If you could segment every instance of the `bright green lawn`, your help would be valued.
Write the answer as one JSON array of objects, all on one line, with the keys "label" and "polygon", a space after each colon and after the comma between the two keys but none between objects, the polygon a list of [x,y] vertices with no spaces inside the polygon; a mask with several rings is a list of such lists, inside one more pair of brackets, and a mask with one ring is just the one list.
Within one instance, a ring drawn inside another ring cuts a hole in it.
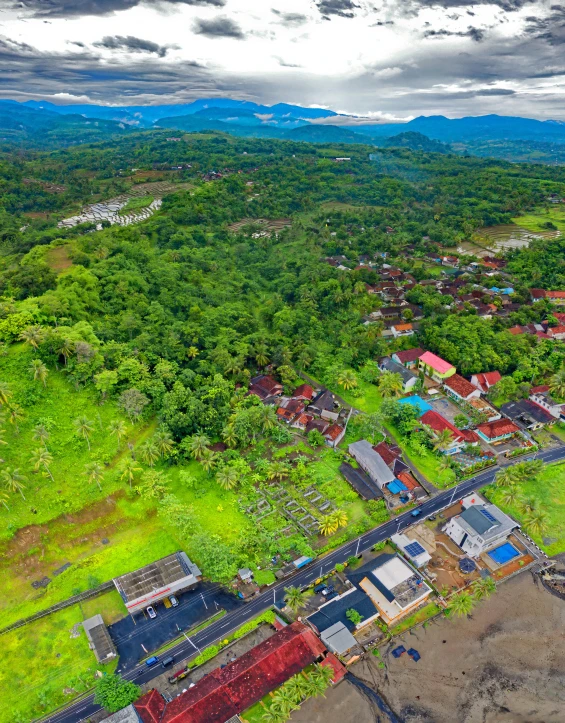
[{"label": "bright green lawn", "polygon": [[420,623],[427,620],[437,614],[440,610],[439,606],[434,602],[430,602],[430,603],[416,611],[416,612],[404,619],[397,625],[390,629],[390,633],[394,635],[402,633]]},{"label": "bright green lawn", "polygon": [[154,196],[144,196],[142,197],[134,197],[130,199],[127,203],[119,212],[120,215],[126,215],[143,209],[149,207],[154,200]]},{"label": "bright green lawn", "polygon": [[[549,465],[534,479],[521,486],[523,496],[527,498],[533,497],[538,501],[539,505],[548,515],[548,527],[542,536],[529,533],[538,545],[550,556],[565,552],[565,463]],[[489,498],[522,524],[525,516],[518,505],[509,506],[502,503],[500,499],[502,493],[490,486],[488,493]]]},{"label": "bright green lawn", "polygon": [[84,619],[80,606],[76,605],[12,632],[2,635],[2,654],[0,658],[0,723],[27,723],[33,718],[41,716],[74,698],[78,694],[92,687],[95,679],[94,674],[97,669],[112,671],[116,665],[116,660],[104,667],[99,665],[90,649],[82,625],[77,638],[70,638],[73,627]]},{"label": "bright green lawn", "polygon": [[549,221],[561,231],[565,231],[565,208],[560,204],[551,205],[546,213],[544,208],[539,208],[534,212],[512,219],[513,223],[534,232],[543,232],[549,230],[543,225]]}]

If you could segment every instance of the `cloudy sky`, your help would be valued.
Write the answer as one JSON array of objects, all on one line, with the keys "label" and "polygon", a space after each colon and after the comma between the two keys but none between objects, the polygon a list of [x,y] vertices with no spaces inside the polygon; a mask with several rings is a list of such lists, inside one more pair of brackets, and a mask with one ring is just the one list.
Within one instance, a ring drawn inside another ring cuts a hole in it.
[{"label": "cloudy sky", "polygon": [[494,113],[565,120],[565,7],[548,0],[283,0],[0,0],[0,97],[20,100],[45,99],[60,103],[88,102],[118,105],[180,103],[206,97],[230,97],[268,104],[282,102],[321,107],[387,120],[434,114],[454,116]]}]

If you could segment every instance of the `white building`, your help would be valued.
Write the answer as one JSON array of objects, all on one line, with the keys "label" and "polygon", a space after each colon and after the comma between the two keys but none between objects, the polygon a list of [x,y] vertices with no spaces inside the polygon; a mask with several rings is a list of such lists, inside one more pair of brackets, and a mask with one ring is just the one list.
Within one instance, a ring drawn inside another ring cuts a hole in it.
[{"label": "white building", "polygon": [[391,540],[410,560],[418,568],[425,566],[431,559],[431,556],[421,543],[412,539],[401,533],[392,535]]},{"label": "white building", "polygon": [[463,551],[472,557],[477,557],[487,550],[504,541],[513,530],[519,527],[518,523],[513,520],[496,506],[485,501],[478,494],[467,496],[462,502],[463,512],[449,520],[443,530]]}]

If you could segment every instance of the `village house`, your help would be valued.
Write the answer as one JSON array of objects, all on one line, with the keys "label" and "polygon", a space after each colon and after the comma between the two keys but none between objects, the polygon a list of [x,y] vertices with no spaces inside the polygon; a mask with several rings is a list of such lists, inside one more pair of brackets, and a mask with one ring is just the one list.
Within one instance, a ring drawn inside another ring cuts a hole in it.
[{"label": "village house", "polygon": [[493,371],[471,375],[470,383],[483,393],[486,394],[492,386],[501,380],[502,377],[499,371]]},{"label": "village house", "polygon": [[315,413],[323,417],[323,412],[329,412],[333,414],[335,407],[335,396],[328,390],[323,388],[313,400],[309,406],[309,410],[311,413]]},{"label": "village house", "polygon": [[534,403],[550,414],[554,419],[560,419],[565,417],[564,409],[565,405],[555,400],[550,393],[549,386],[543,386],[531,387],[529,399]]},{"label": "village house", "polygon": [[391,326],[391,331],[394,338],[398,338],[412,335],[415,333],[412,323],[402,323]]},{"label": "village house", "polygon": [[380,454],[375,451],[370,443],[366,440],[360,440],[360,441],[350,444],[348,449],[349,453],[366,473],[372,481],[376,483],[380,489],[395,480],[395,476],[385,462]]},{"label": "village house", "polygon": [[320,418],[315,418],[311,420],[313,421],[308,422],[305,431],[308,435],[311,431],[316,430],[323,434],[331,424],[328,421]]},{"label": "village house", "polygon": [[477,428],[477,434],[485,441],[491,444],[496,444],[510,438],[518,432],[520,431],[516,424],[506,418],[502,418],[498,420],[481,424]]},{"label": "village house", "polygon": [[266,375],[260,375],[250,379],[249,393],[258,396],[264,403],[267,399],[279,397],[283,391],[283,385],[276,381],[273,377]]},{"label": "village house", "polygon": [[418,607],[430,596],[432,589],[424,580],[419,572],[397,554],[381,554],[356,570],[349,573],[348,577],[355,586],[366,593],[377,609],[383,622],[388,625],[393,625],[405,616]]},{"label": "village house", "polygon": [[467,497],[462,500],[462,512],[449,520],[442,530],[466,553],[472,557],[477,557],[484,552],[505,542],[511,532],[519,527],[518,523],[513,520],[494,505],[486,502],[476,494]]},{"label": "village house", "polygon": [[383,499],[383,493],[376,483],[371,480],[368,475],[359,468],[356,468],[344,461],[340,466],[339,470],[346,480],[362,499],[367,500]]},{"label": "village house", "polygon": [[305,412],[303,412],[291,423],[291,427],[298,429],[305,432],[309,424],[314,420],[314,416]]},{"label": "village house", "polygon": [[556,419],[547,411],[529,399],[522,399],[510,402],[501,406],[501,412],[515,423],[530,431],[534,431],[540,429],[546,425],[551,425],[555,423]]},{"label": "village house", "polygon": [[457,373],[449,377],[443,384],[444,388],[448,394],[456,399],[461,400],[468,401],[472,398],[477,398],[481,396],[481,391]]},{"label": "village house", "polygon": [[402,392],[407,393],[415,386],[418,381],[418,377],[409,369],[396,362],[390,357],[382,357],[378,363],[379,369],[384,372],[386,371],[395,374],[399,374],[402,379],[403,385]]},{"label": "village house", "polygon": [[414,348],[403,351],[398,351],[392,354],[392,360],[397,363],[409,369],[417,368],[419,359],[425,352],[425,350],[421,348]]},{"label": "village house", "polygon": [[446,430],[450,432],[451,438],[449,445],[445,448],[441,450],[444,454],[451,455],[461,452],[467,444],[476,445],[479,441],[477,436],[474,432],[466,430],[459,430],[439,413],[433,410],[430,410],[421,416],[420,421],[431,429],[435,438],[442,432]]},{"label": "village house", "polygon": [[314,393],[314,389],[310,385],[306,384],[302,384],[294,390],[292,398],[296,400],[300,400],[305,402],[309,402],[312,400]]},{"label": "village house", "polygon": [[428,551],[424,548],[422,544],[409,538],[406,534],[400,533],[391,535],[391,540],[412,563],[414,565],[418,568],[425,566],[431,559],[431,556]]},{"label": "village house", "polygon": [[335,448],[339,445],[345,434],[345,429],[338,424],[334,423],[328,427],[324,434],[326,445]]},{"label": "village house", "polygon": [[451,376],[456,373],[456,368],[448,362],[442,359],[431,352],[427,351],[419,358],[418,366],[420,370],[435,381],[442,383]]},{"label": "village house", "polygon": [[563,324],[553,327],[548,327],[546,331],[547,336],[553,339],[561,341],[561,340],[565,340],[565,325],[561,325]]},{"label": "village house", "polygon": [[486,401],[480,397],[478,398],[471,398],[468,402],[471,407],[484,416],[485,421],[489,422],[497,420],[501,418],[500,412]]}]

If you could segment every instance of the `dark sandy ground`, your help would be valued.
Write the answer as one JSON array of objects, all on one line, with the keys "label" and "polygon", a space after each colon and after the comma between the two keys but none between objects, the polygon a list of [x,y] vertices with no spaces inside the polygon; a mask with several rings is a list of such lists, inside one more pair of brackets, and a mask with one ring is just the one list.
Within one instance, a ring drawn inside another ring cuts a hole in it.
[{"label": "dark sandy ground", "polygon": [[[533,580],[532,575],[526,572],[500,586],[496,594],[476,607],[471,618],[448,619],[440,618],[426,629],[420,628],[412,634],[405,634],[382,654],[387,668],[379,669],[377,658],[371,655],[351,667],[351,672],[380,693],[402,723],[565,723],[565,601],[553,596]],[[325,699],[310,700],[292,715],[291,723],[384,723],[389,720],[370,699],[346,680],[328,692]],[[417,664],[405,655],[398,659],[391,658],[390,650],[399,643],[416,648],[423,656]]]}]

